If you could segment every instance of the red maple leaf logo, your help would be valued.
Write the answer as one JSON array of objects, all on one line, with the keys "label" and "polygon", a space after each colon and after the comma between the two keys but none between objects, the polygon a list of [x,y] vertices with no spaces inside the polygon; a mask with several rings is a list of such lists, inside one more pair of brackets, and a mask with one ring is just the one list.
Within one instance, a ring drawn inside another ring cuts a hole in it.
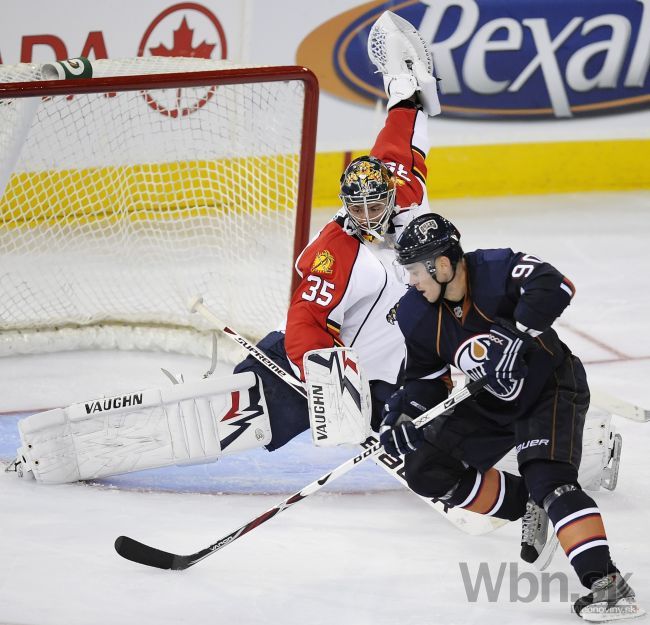
[{"label": "red maple leaf logo", "polygon": [[181,57],[210,58],[215,45],[207,43],[205,40],[196,47],[193,47],[192,42],[194,34],[194,29],[190,29],[184,16],[178,29],[173,32],[173,47],[167,48],[162,42],[158,47],[150,48],[151,54],[155,56]]}]

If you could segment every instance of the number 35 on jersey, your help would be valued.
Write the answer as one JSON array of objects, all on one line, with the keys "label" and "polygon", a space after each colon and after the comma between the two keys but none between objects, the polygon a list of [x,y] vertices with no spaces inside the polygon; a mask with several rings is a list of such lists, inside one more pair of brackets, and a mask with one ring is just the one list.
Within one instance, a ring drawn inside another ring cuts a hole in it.
[{"label": "number 35 on jersey", "polygon": [[306,289],[302,294],[302,299],[308,301],[312,301],[322,306],[327,306],[331,303],[335,286],[334,284],[318,276],[310,275],[307,278],[308,285]]}]

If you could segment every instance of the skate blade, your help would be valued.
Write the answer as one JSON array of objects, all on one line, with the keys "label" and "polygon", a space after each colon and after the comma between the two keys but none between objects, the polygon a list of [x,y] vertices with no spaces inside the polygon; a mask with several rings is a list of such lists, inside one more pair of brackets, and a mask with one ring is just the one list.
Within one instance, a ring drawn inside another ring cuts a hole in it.
[{"label": "skate blade", "polygon": [[559,542],[555,533],[552,533],[545,544],[539,555],[533,564],[537,570],[543,571],[549,566],[553,558]]},{"label": "skate blade", "polygon": [[579,616],[585,620],[591,622],[603,622],[636,618],[643,616],[646,612],[637,604],[636,599],[623,598],[615,606],[607,607],[607,602],[601,602],[587,606],[580,611]]}]

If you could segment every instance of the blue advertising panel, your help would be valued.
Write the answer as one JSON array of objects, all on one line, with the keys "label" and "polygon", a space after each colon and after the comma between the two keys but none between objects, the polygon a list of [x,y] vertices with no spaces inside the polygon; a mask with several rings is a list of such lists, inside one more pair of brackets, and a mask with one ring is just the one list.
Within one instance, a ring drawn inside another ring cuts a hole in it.
[{"label": "blue advertising panel", "polygon": [[[366,43],[370,27],[383,11],[391,10],[412,23],[430,45],[440,81],[441,102],[444,116],[486,119],[541,119],[611,114],[650,106],[650,0],[407,0],[400,2],[374,2],[337,16],[308,35],[301,45],[308,50],[310,46],[319,46],[324,62],[318,70],[324,77],[325,90],[347,99],[374,101],[385,97],[381,77],[367,58]],[[325,42],[331,49],[322,49]]]}]

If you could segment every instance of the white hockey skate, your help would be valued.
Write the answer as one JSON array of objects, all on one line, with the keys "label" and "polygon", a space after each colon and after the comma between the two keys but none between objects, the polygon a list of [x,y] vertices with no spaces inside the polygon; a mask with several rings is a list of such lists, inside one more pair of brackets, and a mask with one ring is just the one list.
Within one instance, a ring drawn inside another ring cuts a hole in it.
[{"label": "white hockey skate", "polygon": [[601,622],[634,618],[639,617],[645,614],[645,610],[639,607],[634,592],[620,573],[612,573],[594,582],[590,593],[578,599],[574,605],[575,612],[583,619],[592,622]]},{"label": "white hockey skate", "polygon": [[416,29],[408,21],[387,10],[374,24],[369,34],[368,43],[368,54],[370,59],[383,75],[384,87],[388,96],[388,108],[415,95],[423,110],[430,116],[438,115],[441,111],[432,56],[427,44]]}]

